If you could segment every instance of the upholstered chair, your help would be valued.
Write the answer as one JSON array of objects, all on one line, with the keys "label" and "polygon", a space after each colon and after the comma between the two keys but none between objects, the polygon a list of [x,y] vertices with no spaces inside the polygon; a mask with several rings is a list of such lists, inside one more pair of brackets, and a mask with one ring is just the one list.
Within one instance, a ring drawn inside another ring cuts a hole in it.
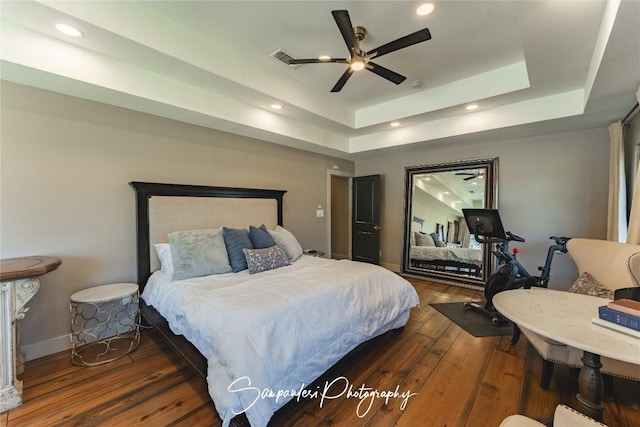
[{"label": "upholstered chair", "polygon": [[[556,408],[551,426],[556,427],[606,427],[606,425],[600,423],[564,405],[558,405]],[[544,424],[527,417],[520,415],[511,415],[503,420],[499,427],[544,427],[550,424]]]},{"label": "upholstered chair", "polygon": [[[640,245],[635,245],[602,240],[574,238],[567,243],[568,252],[574,261],[582,278],[586,272],[599,284],[613,292],[617,289],[640,286]],[[548,389],[555,362],[578,368],[582,366],[581,358],[583,354],[582,350],[546,338],[524,328],[519,328],[543,359],[543,367],[540,385],[544,390]],[[640,366],[603,357],[601,373],[640,381]]]}]

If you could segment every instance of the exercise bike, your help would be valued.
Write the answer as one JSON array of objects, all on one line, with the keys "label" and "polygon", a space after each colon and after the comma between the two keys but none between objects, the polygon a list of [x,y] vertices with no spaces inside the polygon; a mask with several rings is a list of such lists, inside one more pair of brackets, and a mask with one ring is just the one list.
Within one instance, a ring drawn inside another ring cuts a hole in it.
[{"label": "exercise bike", "polygon": [[[509,323],[508,319],[504,318],[494,307],[492,303],[493,297],[500,292],[512,289],[538,287],[546,288],[550,278],[550,271],[553,258],[556,252],[567,253],[566,243],[571,238],[553,236],[549,238],[556,242],[549,247],[544,265],[537,268],[542,273],[537,276],[531,275],[517,259],[518,249],[509,250],[510,241],[525,242],[525,239],[508,231],[505,232],[497,210],[489,209],[462,209],[469,229],[473,230],[476,241],[482,244],[495,244],[496,246],[492,253],[498,260],[499,267],[497,272],[493,274],[487,279],[484,290],[485,300],[484,304],[477,302],[465,302],[465,307],[477,309],[490,316],[493,324],[499,326]],[[514,333],[514,339],[517,339]]]}]

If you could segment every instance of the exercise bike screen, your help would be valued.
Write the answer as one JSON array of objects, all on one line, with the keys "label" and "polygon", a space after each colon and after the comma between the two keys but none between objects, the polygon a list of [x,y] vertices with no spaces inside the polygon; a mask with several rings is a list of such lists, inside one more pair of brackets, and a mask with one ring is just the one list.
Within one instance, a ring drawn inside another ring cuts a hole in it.
[{"label": "exercise bike screen", "polygon": [[470,232],[481,236],[499,239],[506,239],[506,235],[498,211],[494,209],[462,209],[466,222]]}]

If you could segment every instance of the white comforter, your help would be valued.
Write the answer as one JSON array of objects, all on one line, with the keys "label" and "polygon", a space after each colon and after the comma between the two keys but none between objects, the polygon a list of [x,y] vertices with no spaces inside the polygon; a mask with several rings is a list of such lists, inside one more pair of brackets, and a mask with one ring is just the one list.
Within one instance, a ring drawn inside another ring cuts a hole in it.
[{"label": "white comforter", "polygon": [[266,426],[273,413],[293,397],[273,397],[280,392],[300,391],[360,343],[385,332],[406,325],[411,308],[419,305],[418,297],[412,285],[397,275],[379,266],[344,260],[340,261],[304,256],[290,266],[252,275],[246,271],[171,282],[162,271],[153,273],[141,296],[165,317],[175,333],[185,335],[208,360],[208,384],[209,392],[225,427],[235,415],[245,412],[251,426]]}]

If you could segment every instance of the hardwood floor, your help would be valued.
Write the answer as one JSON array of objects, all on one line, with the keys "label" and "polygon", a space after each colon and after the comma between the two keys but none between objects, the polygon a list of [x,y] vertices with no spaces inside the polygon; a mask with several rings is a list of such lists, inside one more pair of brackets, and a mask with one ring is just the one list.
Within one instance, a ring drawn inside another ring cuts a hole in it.
[{"label": "hardwood floor", "polygon": [[[463,301],[472,298],[481,299],[481,294],[471,290],[412,280],[420,296],[421,306],[413,311],[410,319],[403,331],[392,331],[363,345],[342,360],[308,389],[315,390],[336,379],[334,390],[342,390],[347,380],[336,380],[344,375],[355,391],[362,385],[380,391],[410,392],[412,397],[366,399],[340,397],[320,403],[320,398],[311,398],[289,403],[272,417],[271,426],[357,426],[497,427],[507,415],[519,413],[535,418],[550,418],[559,402],[574,407],[577,382],[565,367],[557,365],[549,391],[542,391],[538,385],[542,361],[523,336],[515,347],[510,344],[510,336],[474,338],[429,306],[429,302]],[[147,426],[217,426],[221,425],[207,391],[206,382],[198,376],[151,331],[144,331],[140,347],[130,355],[107,365],[89,368],[77,367],[70,363],[69,351],[28,362],[23,377],[24,384],[23,405],[0,415],[0,426],[84,426],[101,425],[112,426],[141,424]],[[640,383],[615,378],[605,397],[604,422],[611,427],[640,427]]]}]

